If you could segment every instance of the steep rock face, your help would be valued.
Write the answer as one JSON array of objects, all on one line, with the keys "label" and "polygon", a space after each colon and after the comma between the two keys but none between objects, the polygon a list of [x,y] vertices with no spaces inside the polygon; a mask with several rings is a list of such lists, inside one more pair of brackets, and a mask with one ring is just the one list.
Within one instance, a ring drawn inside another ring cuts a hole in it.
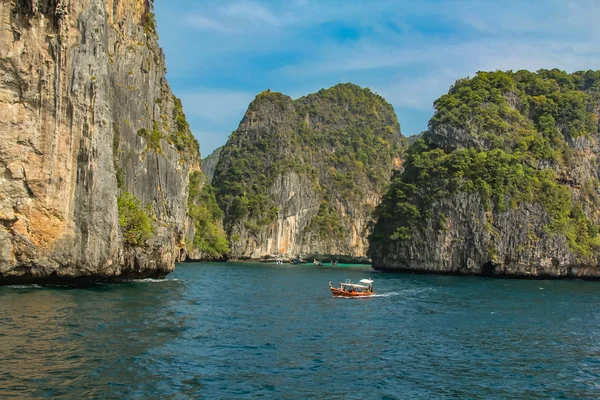
[{"label": "steep rock face", "polygon": [[[3,139],[0,144],[0,281],[163,276],[172,270],[183,243],[187,207],[188,175],[198,164],[197,144],[188,132],[180,132],[181,106],[172,95],[164,77],[165,61],[157,42],[151,4],[144,0],[108,0],[58,1],[14,0],[0,2],[0,129]],[[119,221],[118,196],[126,192],[131,193],[147,211],[154,224],[154,235],[140,245],[128,245],[124,237],[129,228]]]},{"label": "steep rock face", "polygon": [[212,153],[202,160],[201,167],[202,171],[207,178],[207,182],[211,183],[220,157],[221,152],[223,149],[223,145],[212,152]]},{"label": "steep rock face", "polygon": [[200,171],[194,171],[190,176],[188,204],[189,227],[186,239],[186,248],[187,252],[186,259],[192,261],[211,261],[224,259],[230,250],[226,234],[223,228],[223,212],[219,207],[216,200],[214,187],[208,182],[208,178]]},{"label": "steep rock face", "polygon": [[475,78],[458,81],[448,94],[435,101],[436,112],[424,137],[409,147],[404,173],[396,175],[377,213],[379,217],[369,245],[375,269],[456,274],[599,278],[600,239],[598,232],[600,205],[598,157],[599,148],[600,72],[588,71],[569,75],[559,70],[542,70],[535,74],[525,71],[502,73],[479,73]]},{"label": "steep rock face", "polygon": [[400,154],[404,143],[393,108],[380,96],[352,84],[342,84],[293,101],[287,96],[269,91],[259,94],[250,106],[238,128],[232,135],[223,150],[212,182],[217,190],[217,198],[225,214],[225,226],[231,241],[231,257],[260,258],[266,256],[350,255],[357,257],[365,257],[372,212],[379,201],[393,169],[400,167]]}]

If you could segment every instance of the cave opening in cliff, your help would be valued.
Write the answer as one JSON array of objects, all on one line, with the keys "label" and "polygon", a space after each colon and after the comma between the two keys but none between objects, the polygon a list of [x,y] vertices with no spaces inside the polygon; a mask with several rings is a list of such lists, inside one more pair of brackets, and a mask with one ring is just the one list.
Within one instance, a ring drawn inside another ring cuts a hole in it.
[{"label": "cave opening in cliff", "polygon": [[497,265],[492,262],[488,262],[484,264],[483,265],[481,271],[481,276],[488,277],[492,277],[496,275],[495,273],[495,269]]}]

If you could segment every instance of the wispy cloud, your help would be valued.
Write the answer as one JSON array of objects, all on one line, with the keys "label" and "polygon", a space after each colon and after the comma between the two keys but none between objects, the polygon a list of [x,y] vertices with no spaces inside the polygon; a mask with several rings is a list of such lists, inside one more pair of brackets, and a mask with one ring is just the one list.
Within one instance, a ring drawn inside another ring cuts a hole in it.
[{"label": "wispy cloud", "polygon": [[225,17],[236,19],[244,20],[253,25],[260,25],[264,24],[276,26],[283,25],[288,20],[289,16],[277,16],[267,8],[257,3],[248,1],[242,1],[233,3],[226,6],[218,12]]},{"label": "wispy cloud", "polygon": [[414,79],[406,79],[402,74],[391,78],[385,86],[376,86],[372,88],[389,102],[396,106],[410,108],[417,110],[432,110],[433,106],[433,101],[442,93],[446,92],[456,79],[456,72],[449,69],[448,70],[438,71],[434,73],[425,74]]},{"label": "wispy cloud", "polygon": [[203,9],[201,14],[195,13],[187,17],[188,24],[196,29],[210,31],[223,34],[240,33],[244,33],[282,27],[286,25],[294,23],[295,19],[292,13],[288,12],[276,13],[268,8],[254,1],[238,1],[227,3],[215,9]]},{"label": "wispy cloud", "polygon": [[[167,54],[170,82],[182,99],[188,115],[201,143],[220,134],[222,143],[237,125],[255,93],[266,88],[283,91],[297,97],[346,80],[371,87],[403,112],[401,118],[408,119],[415,132],[425,128],[433,101],[448,90],[456,79],[475,74],[478,70],[559,68],[569,71],[598,68],[600,64],[600,23],[600,3],[596,0],[555,0],[544,2],[536,0],[472,1],[401,1],[393,0],[351,1],[291,0],[283,2],[263,0],[222,0],[218,2],[199,2],[192,0],[180,0],[169,2],[156,2],[161,42]],[[198,90],[189,90],[190,84],[204,87]]]},{"label": "wispy cloud", "polygon": [[202,30],[213,31],[219,33],[228,33],[232,32],[231,27],[228,26],[216,20],[208,18],[198,15],[191,15],[186,18],[187,23],[195,28]]}]

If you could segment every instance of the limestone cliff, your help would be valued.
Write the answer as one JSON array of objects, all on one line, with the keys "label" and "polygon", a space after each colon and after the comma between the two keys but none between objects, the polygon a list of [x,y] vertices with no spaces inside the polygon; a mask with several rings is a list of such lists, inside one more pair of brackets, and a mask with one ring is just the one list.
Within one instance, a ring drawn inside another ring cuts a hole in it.
[{"label": "limestone cliff", "polygon": [[537,74],[528,71],[480,73],[474,78],[457,81],[450,91],[435,102],[436,112],[430,122],[428,131],[409,148],[404,171],[396,175],[377,212],[379,217],[371,239],[370,251],[375,269],[441,273],[535,277],[567,277],[600,278],[599,258],[600,188],[598,161],[599,146],[600,70],[567,74],[558,70],[541,70]]},{"label": "limestone cliff", "polygon": [[181,104],[172,94],[165,78],[165,59],[158,44],[151,0],[1,0],[0,6],[0,131],[3,139],[0,143],[0,282],[48,280],[125,278],[166,275],[172,270],[183,246],[187,206],[188,178],[191,171],[199,168],[197,145],[186,126]]},{"label": "limestone cliff", "polygon": [[267,91],[259,94],[249,107],[239,127],[232,135],[222,151],[212,183],[217,188],[217,198],[225,214],[225,226],[231,241],[231,257],[261,258],[265,256],[304,257],[315,254],[365,256],[372,211],[379,202],[393,169],[399,167],[403,141],[394,111],[384,99],[368,90],[351,84],[341,84],[294,101],[284,94]]},{"label": "limestone cliff", "polygon": [[201,167],[202,171],[207,178],[207,182],[211,183],[220,157],[221,152],[223,149],[223,145],[212,152],[212,153],[202,160]]}]

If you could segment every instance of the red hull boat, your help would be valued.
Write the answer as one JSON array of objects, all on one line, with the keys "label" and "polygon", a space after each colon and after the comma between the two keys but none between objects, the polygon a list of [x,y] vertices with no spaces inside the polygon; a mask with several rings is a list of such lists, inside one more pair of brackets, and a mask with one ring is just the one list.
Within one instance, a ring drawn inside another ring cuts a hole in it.
[{"label": "red hull boat", "polygon": [[340,288],[334,288],[330,280],[329,282],[329,286],[333,296],[336,297],[368,297],[374,295],[375,293],[373,289],[373,281],[368,279],[362,279],[359,284],[355,284],[348,280],[344,283],[340,283]]}]

